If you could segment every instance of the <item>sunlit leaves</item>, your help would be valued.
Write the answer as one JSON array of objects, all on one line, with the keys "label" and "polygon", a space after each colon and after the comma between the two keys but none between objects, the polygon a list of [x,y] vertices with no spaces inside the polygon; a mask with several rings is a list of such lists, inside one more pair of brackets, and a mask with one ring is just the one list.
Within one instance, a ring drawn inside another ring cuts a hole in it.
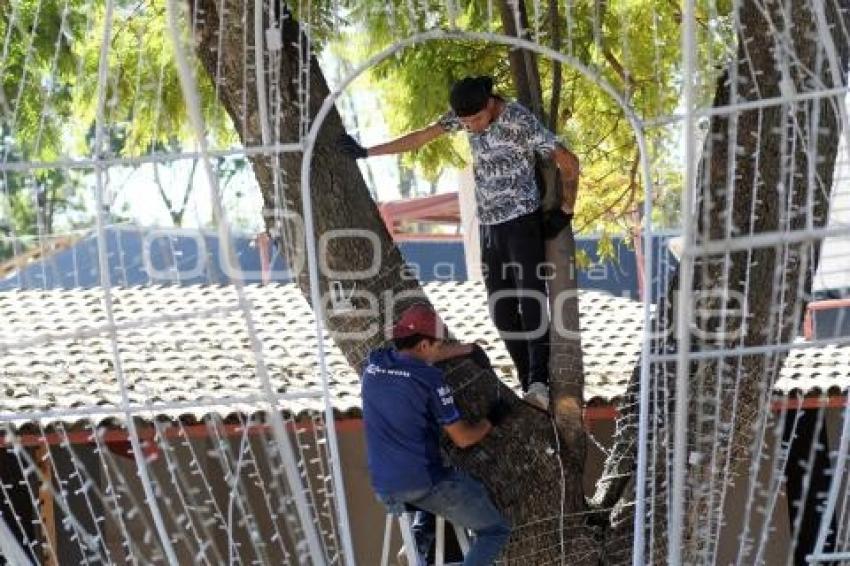
[{"label": "sunlit leaves", "polygon": [[[73,0],[51,2],[23,1],[4,4],[0,13],[0,34],[6,39],[7,54],[3,62],[3,122],[14,134],[14,145],[31,159],[50,160],[63,155],[84,156],[92,154],[92,127],[95,121],[99,98],[98,70],[106,14],[104,2]],[[139,155],[158,145],[186,142],[191,139],[187,126],[186,112],[165,17],[165,0],[138,0],[117,3],[113,16],[109,41],[108,77],[103,89],[105,108],[104,124],[111,139],[122,141],[117,149],[122,156]],[[196,74],[204,107],[209,134],[222,141],[234,139],[226,114],[217,104],[211,82],[203,72]]]}]

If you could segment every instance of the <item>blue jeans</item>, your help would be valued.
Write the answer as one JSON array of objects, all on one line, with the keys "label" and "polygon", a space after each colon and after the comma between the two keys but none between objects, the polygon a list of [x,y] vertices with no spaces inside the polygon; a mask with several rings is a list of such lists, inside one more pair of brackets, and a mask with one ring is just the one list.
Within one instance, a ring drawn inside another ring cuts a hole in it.
[{"label": "blue jeans", "polygon": [[390,511],[396,513],[404,510],[404,505],[408,504],[420,509],[443,517],[455,525],[472,530],[474,535],[469,551],[463,562],[464,566],[489,566],[494,562],[510,535],[510,526],[492,502],[484,486],[478,481],[459,471],[452,471],[449,477],[429,488],[425,489],[378,496]]},{"label": "blue jeans", "polygon": [[430,550],[435,541],[436,535],[436,522],[434,514],[429,512],[417,509],[411,526],[417,551],[422,557],[429,557]]}]

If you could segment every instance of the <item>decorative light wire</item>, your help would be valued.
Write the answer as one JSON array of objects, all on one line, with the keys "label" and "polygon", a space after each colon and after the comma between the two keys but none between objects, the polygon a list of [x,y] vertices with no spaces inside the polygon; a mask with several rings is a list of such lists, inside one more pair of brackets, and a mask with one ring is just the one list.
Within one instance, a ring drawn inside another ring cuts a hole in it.
[{"label": "decorative light wire", "polygon": [[[191,534],[199,548],[198,552],[193,558],[194,563],[200,563],[212,565],[225,563],[214,542],[215,538],[207,527],[206,522],[193,517],[193,510],[199,507],[195,497],[192,482],[187,479],[178,461],[173,454],[174,450],[163,431],[163,424],[156,419],[152,419],[157,434],[151,441],[155,442],[165,461],[165,466],[177,497],[181,510],[178,517],[184,517],[184,524],[178,524],[181,529]],[[207,556],[207,548],[211,548],[213,553],[212,560]],[[185,445],[191,445],[190,440],[184,438]]]},{"label": "decorative light wire", "polygon": [[[67,158],[44,161],[6,161],[0,162],[0,172],[24,172],[47,169],[94,169],[99,162],[104,166],[116,167],[125,166],[137,166],[152,163],[168,163],[183,159],[199,159],[203,157],[203,153],[196,151],[181,151],[177,152],[153,152],[143,155],[131,157],[114,157],[106,158],[98,162],[96,158]],[[243,156],[270,155],[283,152],[301,152],[301,145],[297,143],[284,143],[277,145],[248,145],[244,147],[218,150],[209,149],[206,155],[212,158]]]},{"label": "decorative light wire", "polygon": [[[135,501],[132,491],[128,489],[123,474],[115,467],[114,462],[109,453],[109,449],[102,439],[102,429],[95,429],[92,435],[95,444],[94,453],[100,456],[98,460],[101,466],[102,477],[106,483],[102,504],[110,510],[110,514],[117,524],[127,551],[128,562],[138,564],[139,549],[130,534],[127,524],[142,507]],[[122,493],[134,503],[128,512],[124,513],[119,499]],[[149,534],[148,524],[144,524],[145,534]],[[111,478],[115,475],[115,481]]]},{"label": "decorative light wire", "polygon": [[[72,509],[71,505],[68,499],[71,493],[83,495],[86,509],[94,527],[94,532],[89,540],[98,545],[91,551],[100,558],[108,562],[110,560],[108,548],[103,544],[105,540],[104,533],[102,529],[89,492],[95,485],[90,479],[73,451],[61,444],[60,448],[67,450],[73,471],[66,477],[60,475],[58,465],[49,444],[45,440],[42,445],[44,452],[42,458],[49,468],[50,475],[45,475],[41,480],[41,487],[43,491],[47,485],[47,492],[53,497],[63,498],[65,508]],[[89,563],[85,537],[75,537],[77,545],[84,562]],[[75,476],[81,486],[75,491],[70,490],[67,485]],[[39,426],[43,440],[44,438],[44,428]],[[56,548],[56,555],[60,554]],[[53,486],[58,486],[58,490]]]},{"label": "decorative light wire", "polygon": [[691,308],[689,291],[692,287],[694,264],[687,252],[694,245],[693,226],[693,195],[696,179],[695,168],[696,150],[695,145],[696,125],[693,113],[696,101],[693,83],[695,72],[695,0],[684,0],[682,48],[683,66],[683,99],[687,118],[685,122],[685,172],[682,193],[682,225],[683,251],[679,268],[679,290],[675,331],[677,353],[674,423],[673,428],[674,440],[669,521],[668,563],[672,566],[680,566],[682,558],[682,547],[684,508],[686,497],[686,465],[688,454],[687,436],[689,391],[689,361]]},{"label": "decorative light wire", "polygon": [[215,496],[206,474],[204,474],[199,455],[193,445],[182,421],[177,418],[177,425],[182,437],[186,439],[186,446],[189,453],[190,461],[190,470],[194,469],[193,475],[199,476],[201,482],[212,512],[213,518],[217,523],[218,527],[222,529],[226,529],[226,520]]},{"label": "decorative light wire", "polygon": [[[261,563],[269,563],[269,557],[265,550],[265,544],[262,540],[251,500],[247,496],[242,471],[245,465],[244,460],[246,452],[245,443],[248,438],[247,429],[244,429],[238,439],[238,449],[235,456],[232,449],[228,438],[219,434],[222,423],[220,417],[214,416],[208,424],[212,440],[219,450],[219,460],[222,470],[222,476],[227,486],[227,499],[226,512],[227,520],[228,560],[232,563],[238,560],[239,552],[241,545],[234,540],[235,526],[241,523],[248,535],[248,539],[257,561]],[[239,520],[234,516],[238,510]]]},{"label": "decorative light wire", "polygon": [[[135,423],[130,413],[126,411],[126,424],[133,453],[138,469],[147,504],[151,512],[156,529],[167,560],[171,566],[177,566],[178,562],[154,492],[144,456],[140,446],[139,438]],[[104,215],[104,170],[102,165],[96,162],[95,170],[96,178],[96,210],[98,252],[101,286],[103,290],[104,309],[108,323],[114,326],[114,316],[112,310],[112,300]],[[113,11],[113,0],[107,0],[104,21],[103,33],[98,68],[98,88],[94,151],[96,160],[101,157],[104,150],[104,119]],[[123,373],[121,356],[118,347],[118,336],[114,330],[110,333],[111,351],[115,374],[120,387],[123,408],[129,407],[129,398]]]},{"label": "decorative light wire", "polygon": [[[644,328],[642,339],[642,349],[640,373],[637,452],[635,487],[636,491],[634,523],[633,558],[633,566],[644,566],[645,562],[644,552],[646,548],[645,534],[646,530],[645,526],[647,514],[646,507],[647,498],[646,491],[648,476],[648,463],[647,458],[649,433],[650,397],[653,386],[651,364],[649,354],[652,342],[652,325],[648,323],[652,316],[652,304],[651,281],[653,270],[653,260],[654,236],[652,224],[653,194],[653,186],[648,169],[642,168],[643,184],[645,188],[644,205],[644,230],[643,243],[644,262],[643,269],[645,278],[643,304]],[[653,560],[650,553],[649,561]]]},{"label": "decorative light wire", "polygon": [[[28,477],[33,477],[40,490],[42,486],[52,481],[52,476],[46,476],[42,472],[34,458],[20,443],[17,437],[12,433],[13,451],[17,460],[18,466],[22,471],[30,498],[32,502],[40,501],[34,493]],[[98,539],[87,530],[80,522],[68,503],[66,496],[61,494],[54,501],[65,515],[64,520],[69,525],[75,536],[79,538],[77,542],[84,556],[83,545],[88,548],[97,551],[100,547]],[[59,559],[58,550],[47,543],[43,543],[47,551],[55,560]],[[48,527],[43,516],[37,515],[34,522],[45,532]]]},{"label": "decorative light wire", "polygon": [[[703,447],[710,453],[709,459],[712,472],[708,485],[703,485],[704,491],[701,495],[706,500],[707,514],[704,528],[706,532],[703,543],[700,559],[706,563],[713,557],[720,532],[720,516],[725,500],[725,488],[728,476],[728,467],[722,467],[720,486],[716,486],[717,476],[714,472],[717,468],[717,461],[723,456],[723,452],[731,452],[728,447],[735,434],[733,423],[729,423],[729,429],[723,421],[726,367],[726,360],[720,358],[714,365],[713,377],[707,379],[715,379],[713,400],[714,408],[711,417],[715,423],[710,446]],[[734,206],[735,184],[737,160],[733,158],[726,161],[726,190],[727,199],[724,205],[724,221],[723,233],[726,238],[731,238],[735,228],[732,222]],[[727,141],[726,139],[727,155],[734,156],[738,141],[738,114],[731,114],[726,124]],[[738,66],[730,63],[729,94],[731,105],[738,102]],[[722,261],[722,270],[719,281],[729,281],[732,260],[730,253],[724,253]],[[705,163],[711,162],[714,144],[708,143],[702,157]],[[725,334],[727,327],[727,309],[724,308],[720,314],[719,326]],[[705,68],[716,68],[717,64],[714,60],[713,49],[709,48],[706,53],[708,61]],[[720,304],[726,305],[730,304],[728,286],[724,286],[721,291]],[[735,393],[732,404],[733,419],[737,412],[737,396],[739,379],[735,379]],[[708,188],[711,174],[711,167],[704,167],[704,176],[701,182]],[[712,17],[717,18],[715,3],[710,3],[709,10]],[[703,284],[707,286],[708,271],[703,269],[704,277]],[[705,215],[709,215],[711,205],[704,205]],[[729,342],[724,334],[722,338],[724,346]],[[749,287],[749,276],[744,286]],[[697,398],[705,393],[699,392]],[[714,538],[712,532],[717,533]]]},{"label": "decorative light wire", "polygon": [[[272,503],[272,496],[277,488],[279,489],[275,474],[271,474],[269,489],[263,479],[258,463],[258,457],[254,450],[252,443],[248,440],[246,444],[247,453],[249,457],[248,461],[253,469],[252,479],[256,487],[260,489],[265,507],[266,513],[271,520],[272,528],[274,533],[270,542],[277,542],[277,548],[283,556],[286,564],[291,563],[291,557],[289,552],[286,548],[283,534],[280,530],[278,523],[278,515]],[[245,438],[247,438],[247,432],[250,428],[249,422],[240,415],[240,422],[246,431]]]},{"label": "decorative light wire", "polygon": [[[166,2],[170,36],[174,49],[179,72],[180,82],[195,137],[203,157],[203,167],[209,186],[214,215],[220,221],[220,231],[226,255],[236,264],[234,252],[230,244],[229,228],[220,202],[217,179],[212,169],[207,149],[204,126],[199,104],[197,87],[183,47],[178,22],[177,8],[174,0]],[[310,559],[315,566],[322,564],[324,560],[318,535],[315,529],[301,483],[292,465],[290,441],[284,428],[280,414],[272,408],[270,414],[274,433],[282,458],[283,467],[292,488],[293,496],[308,546]],[[257,364],[257,372],[266,393],[270,398],[275,393],[270,383],[261,346],[258,342],[249,303],[245,297],[242,282],[237,277],[233,282],[248,331]]]}]

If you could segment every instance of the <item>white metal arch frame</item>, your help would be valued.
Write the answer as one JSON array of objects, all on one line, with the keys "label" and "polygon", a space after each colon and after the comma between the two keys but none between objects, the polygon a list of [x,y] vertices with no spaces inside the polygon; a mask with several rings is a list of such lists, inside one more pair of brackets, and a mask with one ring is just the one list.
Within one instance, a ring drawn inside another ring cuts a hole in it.
[{"label": "white metal arch frame", "polygon": [[[215,218],[220,220],[219,226],[220,240],[231,265],[237,265],[228,223],[221,201],[217,177],[213,171],[205,131],[204,121],[199,100],[198,87],[182,42],[177,0],[167,0],[166,5],[169,36],[175,51],[175,58],[179,71],[180,85],[187,108],[190,122],[202,160],[204,173],[208,183]],[[304,532],[307,554],[312,565],[319,566],[326,562],[315,523],[306,497],[303,492],[304,486],[295,465],[291,443],[276,401],[270,401],[269,411],[273,436],[281,452],[281,462],[288,482],[291,488],[297,514]],[[264,392],[269,400],[276,399],[275,390],[271,383],[261,345],[257,337],[250,302],[244,292],[244,283],[237,277],[233,281],[239,305],[250,336],[258,375]],[[336,442],[334,437],[332,444],[334,451]]]},{"label": "white metal arch frame", "polygon": [[[303,142],[301,185],[311,299],[315,315],[317,336],[322,336],[324,312],[320,294],[315,231],[310,188],[310,166],[314,147],[320,128],[344,89],[368,69],[401,51],[419,44],[437,40],[469,40],[490,42],[529,50],[548,58],[573,67],[617,102],[631,126],[638,144],[641,172],[645,189],[644,210],[645,227],[644,250],[644,270],[649,274],[652,264],[652,229],[651,216],[653,187],[648,149],[644,131],[644,122],[625,98],[599,74],[575,58],[531,41],[497,33],[438,29],[417,33],[396,42],[359,65],[325,98]],[[649,392],[649,357],[643,354],[641,361],[638,450],[633,562],[635,566],[644,564],[644,521],[646,498],[646,477]],[[334,427],[328,426],[328,432],[332,454],[332,462],[339,516],[347,551],[350,544],[346,506],[341,478],[341,471]],[[322,385],[328,422],[333,422],[333,411],[330,402],[327,368],[322,341],[318,342]],[[649,352],[650,334],[648,323],[644,331],[642,347],[644,352]],[[651,315],[650,302],[644,301],[644,317],[647,322]],[[353,553],[347,555],[353,565]]]}]

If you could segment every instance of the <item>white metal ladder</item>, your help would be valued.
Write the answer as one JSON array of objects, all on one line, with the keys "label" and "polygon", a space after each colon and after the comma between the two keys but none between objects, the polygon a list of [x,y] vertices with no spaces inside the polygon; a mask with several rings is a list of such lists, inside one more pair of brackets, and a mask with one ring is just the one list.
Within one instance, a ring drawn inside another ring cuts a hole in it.
[{"label": "white metal ladder", "polygon": [[[397,515],[405,553],[408,565],[427,566],[420,558],[417,551],[413,535],[411,517],[413,513],[405,511]],[[441,516],[436,516],[435,562],[433,566],[445,566],[445,519]],[[381,566],[388,566],[390,550],[392,525],[394,514],[390,512],[386,516],[385,528],[382,553]],[[453,524],[456,537],[462,553],[465,557],[469,550],[469,541],[466,532],[463,528]]]}]

